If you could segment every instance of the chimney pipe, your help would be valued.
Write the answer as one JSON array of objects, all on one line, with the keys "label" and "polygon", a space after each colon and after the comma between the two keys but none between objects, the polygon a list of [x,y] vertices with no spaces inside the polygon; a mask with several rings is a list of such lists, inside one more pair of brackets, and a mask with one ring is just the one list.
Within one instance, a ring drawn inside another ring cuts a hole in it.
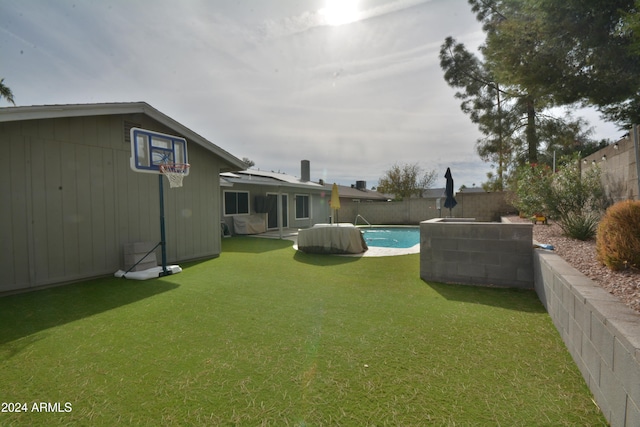
[{"label": "chimney pipe", "polygon": [[310,181],[310,161],[308,160],[302,160],[301,163],[301,181],[306,182]]}]

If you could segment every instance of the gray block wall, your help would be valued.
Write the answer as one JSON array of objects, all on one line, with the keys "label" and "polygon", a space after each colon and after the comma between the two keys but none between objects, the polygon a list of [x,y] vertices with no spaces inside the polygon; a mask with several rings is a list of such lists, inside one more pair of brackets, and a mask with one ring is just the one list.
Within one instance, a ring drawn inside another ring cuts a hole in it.
[{"label": "gray block wall", "polygon": [[532,224],[520,223],[516,224],[504,223],[475,222],[471,219],[451,219],[439,218],[421,222],[420,227],[421,240],[420,255],[420,275],[423,280],[452,283],[522,288],[533,289],[532,232]]},{"label": "gray block wall", "polygon": [[611,426],[640,427],[640,316],[620,301],[570,265],[555,253],[542,250],[535,250],[533,255],[535,289],[593,394],[595,399]]},{"label": "gray block wall", "polygon": [[[584,158],[581,167],[583,174],[596,164],[601,170],[601,179],[608,197],[615,201],[638,199],[640,194],[638,186],[638,171],[636,164],[635,147],[633,141],[633,129],[630,134],[616,142],[616,144],[611,144]],[[633,126],[636,131],[638,126]]]},{"label": "gray block wall", "polygon": [[[381,225],[401,224],[405,225],[412,224],[416,225],[425,220],[449,216],[449,210],[442,207],[444,203],[444,195],[440,199],[441,210],[437,208],[437,198],[413,198],[402,201],[386,202],[363,202],[357,203],[350,200],[341,199],[341,207],[337,213],[338,222],[354,222],[357,214],[361,215],[372,224]],[[476,193],[463,193],[454,195],[458,203],[452,211],[452,216],[457,218],[472,217],[479,221],[499,221],[500,217],[508,213],[513,213],[517,210],[508,203],[511,196],[510,192]],[[360,220],[360,224],[365,223]]]}]

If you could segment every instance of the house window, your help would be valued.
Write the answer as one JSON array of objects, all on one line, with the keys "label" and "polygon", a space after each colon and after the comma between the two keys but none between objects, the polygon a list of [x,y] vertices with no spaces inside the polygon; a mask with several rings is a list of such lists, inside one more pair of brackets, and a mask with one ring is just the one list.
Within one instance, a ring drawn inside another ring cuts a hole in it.
[{"label": "house window", "polygon": [[225,215],[249,214],[249,192],[242,192],[224,191],[224,209]]},{"label": "house window", "polygon": [[310,217],[309,212],[309,195],[295,195],[296,215],[296,219],[307,219]]}]

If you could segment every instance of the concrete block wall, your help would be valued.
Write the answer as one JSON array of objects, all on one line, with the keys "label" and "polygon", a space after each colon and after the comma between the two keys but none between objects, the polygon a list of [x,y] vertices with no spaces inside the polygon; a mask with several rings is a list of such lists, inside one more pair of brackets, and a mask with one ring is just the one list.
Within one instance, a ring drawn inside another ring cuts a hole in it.
[{"label": "concrete block wall", "polygon": [[341,207],[338,213],[338,218],[340,222],[354,222],[356,215],[360,214],[368,221],[372,224],[380,225],[381,224],[389,225],[400,224],[404,225],[413,224],[417,225],[421,221],[439,216],[439,212],[436,208],[436,199],[410,199],[410,200],[387,202],[362,202],[358,203],[352,202],[341,202]]},{"label": "concrete block wall", "polygon": [[534,283],[537,294],[547,310],[565,344],[593,394],[595,399],[611,426],[640,427],[640,316],[616,298],[567,263],[555,253],[542,250],[535,250],[533,255],[534,263]]},{"label": "concrete block wall", "polygon": [[500,217],[508,213],[515,213],[516,209],[511,206],[509,202],[511,193],[507,192],[494,192],[486,193],[462,192],[455,195],[458,204],[452,211],[453,215],[457,217],[470,217],[474,218],[478,221],[500,221]]},{"label": "concrete block wall", "polygon": [[626,137],[621,139],[614,145],[609,145],[582,159],[581,166],[583,173],[590,169],[594,164],[599,166],[601,170],[601,177],[606,193],[613,202],[630,199],[635,200],[639,199],[638,178],[638,170],[636,166],[636,156],[632,133]]},{"label": "concrete block wall", "polygon": [[420,275],[423,280],[450,283],[481,285],[490,285],[532,289],[533,285],[532,244],[532,224],[525,224],[475,222],[471,219],[447,219],[439,218],[421,222],[420,227]]},{"label": "concrete block wall", "polygon": [[[394,202],[362,202],[358,203],[346,200],[341,202],[341,207],[337,212],[339,222],[354,222],[357,214],[361,215],[372,224],[400,224],[407,225],[412,224],[416,225],[423,221],[435,218],[446,217],[450,215],[449,210],[444,208],[444,196],[440,200],[441,209],[437,209],[437,199],[431,198],[418,198]],[[509,192],[479,193],[456,193],[457,206],[450,211],[453,217],[463,217],[474,218],[478,221],[499,221],[500,217],[506,213],[515,212],[514,208],[509,203]]]}]

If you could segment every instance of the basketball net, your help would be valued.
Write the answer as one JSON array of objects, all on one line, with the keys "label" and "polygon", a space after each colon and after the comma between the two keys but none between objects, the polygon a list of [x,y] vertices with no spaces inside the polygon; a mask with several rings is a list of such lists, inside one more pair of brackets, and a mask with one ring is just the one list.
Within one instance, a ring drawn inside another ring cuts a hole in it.
[{"label": "basketball net", "polygon": [[160,171],[166,176],[170,184],[170,188],[182,187],[182,182],[184,177],[188,171],[190,164],[172,163],[166,163],[159,166]]}]

